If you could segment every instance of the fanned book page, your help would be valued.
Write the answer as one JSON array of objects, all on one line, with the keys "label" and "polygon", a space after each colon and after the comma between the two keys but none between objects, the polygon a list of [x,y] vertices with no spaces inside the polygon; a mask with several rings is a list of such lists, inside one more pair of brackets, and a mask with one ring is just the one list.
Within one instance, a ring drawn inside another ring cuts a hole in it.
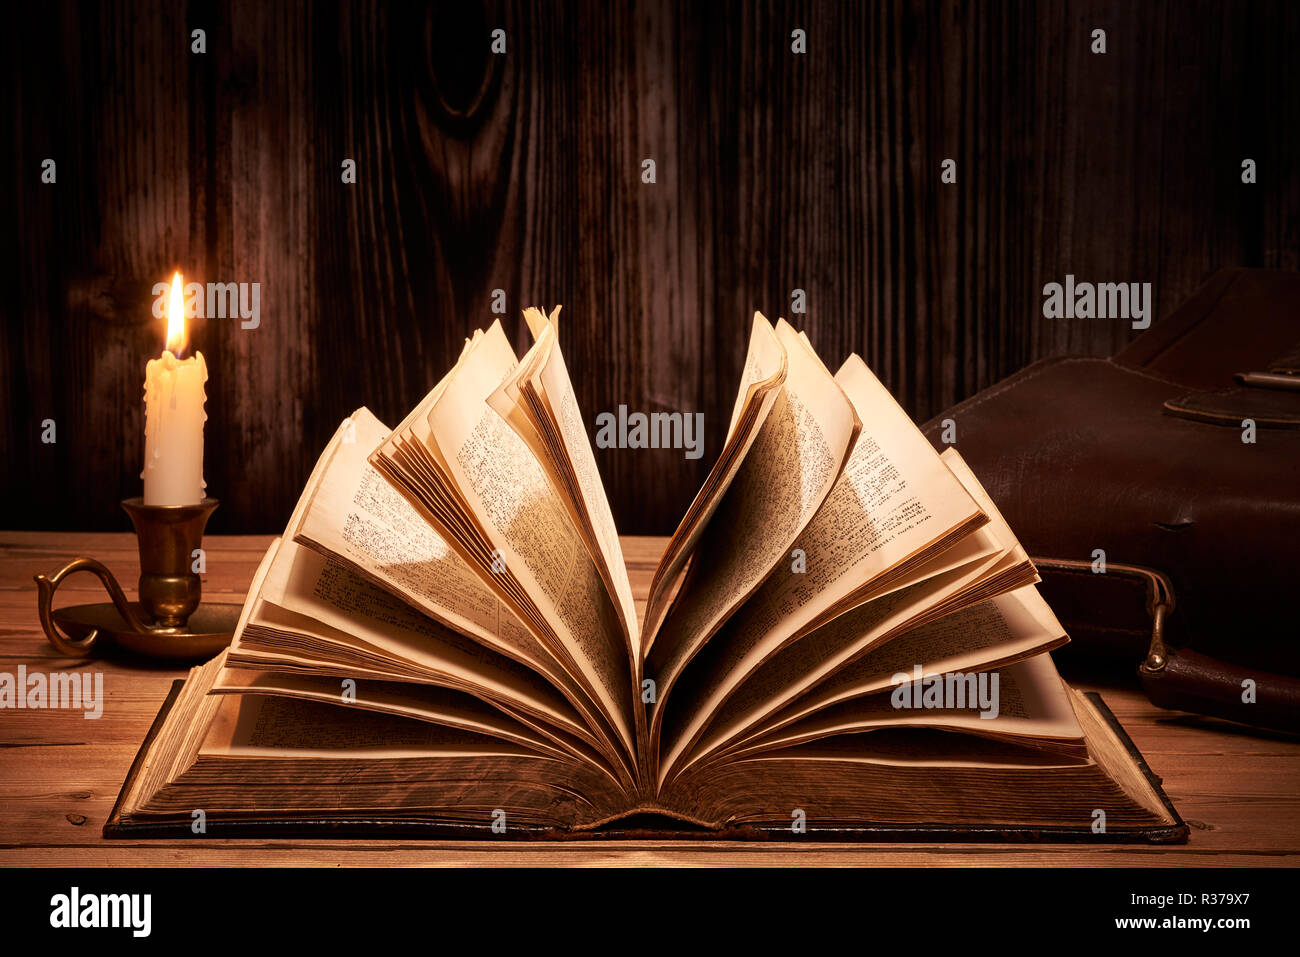
[{"label": "fanned book page", "polygon": [[[558,308],[525,312],[533,345],[520,357],[498,323],[472,333],[455,365],[394,429],[359,407],[328,442],[286,526],[258,567],[231,648],[178,684],[138,754],[106,834],[188,833],[190,808],[204,807],[210,834],[349,833],[482,836],[645,833],[721,837],[788,836],[1178,841],[1187,830],[1102,702],[1070,691],[1049,656],[1069,639],[1036,588],[1036,570],[982,485],[953,448],[938,454],[857,355],[830,371],[802,332],[756,313],[728,430],[708,475],[649,577],[629,574],[583,412],[563,357]],[[671,442],[670,417],[653,424]]]}]

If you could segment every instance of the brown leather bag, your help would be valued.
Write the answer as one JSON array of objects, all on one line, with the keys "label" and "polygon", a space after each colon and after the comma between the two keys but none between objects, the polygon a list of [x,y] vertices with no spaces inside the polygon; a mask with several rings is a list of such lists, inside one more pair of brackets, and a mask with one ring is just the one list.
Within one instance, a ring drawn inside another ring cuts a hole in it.
[{"label": "brown leather bag", "polygon": [[1231,268],[1217,273],[1186,303],[1112,358],[1070,357],[1042,360],[935,417],[923,429],[939,449],[946,419],[955,424],[956,446],[982,481],[1040,568],[1045,596],[1075,640],[1073,649],[1138,661],[1142,684],[1154,704],[1277,729],[1300,730],[1300,633],[1295,614],[1300,558],[1300,274]]}]

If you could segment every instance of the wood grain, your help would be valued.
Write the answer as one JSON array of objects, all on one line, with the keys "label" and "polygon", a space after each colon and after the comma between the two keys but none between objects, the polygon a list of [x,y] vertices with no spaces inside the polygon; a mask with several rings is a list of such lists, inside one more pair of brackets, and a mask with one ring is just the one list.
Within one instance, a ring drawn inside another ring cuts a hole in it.
[{"label": "wood grain", "polygon": [[[100,557],[128,583],[136,575],[134,538],[119,534],[0,532],[0,669],[14,674],[19,664],[44,671],[103,670],[107,702],[101,719],[90,721],[74,711],[0,711],[0,865],[344,865],[367,866],[448,865],[697,865],[954,866],[1009,865],[1132,866],[1296,866],[1300,861],[1300,740],[1153,708],[1134,687],[1079,686],[1101,692],[1154,771],[1163,778],[1165,790],[1192,829],[1190,844],[1174,847],[971,845],[718,844],[711,842],[587,842],[534,844],[461,842],[279,840],[105,841],[99,836],[129,765],[179,669],[149,667],[127,660],[84,662],[60,658],[44,639],[36,615],[32,574],[51,571],[77,553]],[[207,539],[206,598],[239,601],[269,540],[264,537],[218,536]],[[663,538],[623,538],[638,607],[642,606]],[[86,575],[81,589],[75,577],[60,591],[59,603],[103,600],[94,580]]]},{"label": "wood grain", "polygon": [[[261,283],[261,328],[208,319],[192,335],[210,365],[206,465],[216,532],[278,532],[318,452],[341,418],[363,403],[392,424],[445,372],[471,327],[489,321],[492,290],[507,292],[507,329],[523,347],[522,305],[563,302],[562,343],[587,420],[613,409],[703,411],[708,442],[698,462],[671,451],[597,451],[622,531],[670,532],[722,443],[752,310],[787,315],[795,287],[809,296],[802,324],[830,365],[857,349],[918,421],[1037,358],[1064,352],[1108,353],[1135,334],[1124,321],[1042,319],[1042,284],[1064,278],[1152,282],[1157,315],[1166,314],[1213,270],[1231,264],[1300,269],[1300,125],[1300,4],[1217,0],[1026,2],[566,2],[234,2],[24,3],[0,43],[10,146],[0,156],[0,277],[6,334],[0,348],[0,445],[7,458],[0,527],[124,530],[116,502],[139,491],[143,368],[163,338],[150,313],[150,286],[179,266],[191,280]],[[507,55],[489,53],[489,32],[507,30]],[[41,185],[40,161],[57,159],[58,183]],[[1258,161],[1258,184],[1240,183],[1244,157]],[[1107,29],[1107,54],[1089,52],[1094,27]],[[807,30],[808,54],[790,52],[792,29]],[[957,160],[957,184],[939,182],[944,158]],[[207,30],[207,53],[188,50],[194,28]],[[357,162],[356,185],[339,181],[344,158]],[[38,440],[45,418],[58,423],[55,445]],[[656,160],[657,183],[641,183],[642,160]]]}]

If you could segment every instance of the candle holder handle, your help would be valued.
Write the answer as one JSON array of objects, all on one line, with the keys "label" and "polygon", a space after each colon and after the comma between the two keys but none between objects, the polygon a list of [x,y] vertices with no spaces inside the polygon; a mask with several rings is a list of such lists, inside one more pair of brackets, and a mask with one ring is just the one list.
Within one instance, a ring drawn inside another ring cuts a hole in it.
[{"label": "candle holder handle", "polygon": [[34,577],[38,590],[38,614],[44,633],[57,650],[70,657],[82,657],[90,654],[100,636],[100,628],[91,627],[78,639],[72,638],[62,632],[54,620],[52,604],[55,592],[61,583],[72,574],[83,571],[93,573],[101,580],[115,608],[129,626],[136,631],[144,631],[146,626],[135,613],[120,585],[107,567],[95,559],[83,557],[73,560],[50,576],[39,574]]}]

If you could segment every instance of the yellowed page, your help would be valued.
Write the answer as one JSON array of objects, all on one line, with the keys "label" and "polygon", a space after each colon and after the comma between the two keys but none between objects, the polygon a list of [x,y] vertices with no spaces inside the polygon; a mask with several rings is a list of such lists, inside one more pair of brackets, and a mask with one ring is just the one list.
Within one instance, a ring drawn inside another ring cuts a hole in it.
[{"label": "yellowed page", "polygon": [[1014,533],[977,477],[955,448],[950,447],[941,454],[941,459],[972,496],[980,507],[989,517],[991,525],[998,529],[998,536],[1000,540],[1010,543],[1012,553],[1018,560],[1029,560],[1027,555]]},{"label": "yellowed page", "polygon": [[[543,316],[539,321],[540,311],[528,306],[524,314],[534,338],[533,345],[513,369],[487,397],[486,401],[515,431],[549,473],[552,457],[534,423],[529,417],[520,392],[520,384],[534,373],[555,341],[554,331],[548,333],[548,323]],[[552,476],[558,496],[566,494],[557,476]]]},{"label": "yellowed page", "polygon": [[[597,545],[598,567],[612,589],[612,596],[625,624],[626,649],[630,659],[639,652],[639,630],[631,586],[622,554],[615,522],[562,354],[557,343],[550,351],[537,376],[543,401],[551,412],[581,491],[580,503],[585,507],[586,524],[592,528]],[[547,330],[554,336],[553,326]]]},{"label": "yellowed page", "polygon": [[235,636],[229,651],[229,662],[232,667],[321,675],[339,678],[349,677],[436,684],[440,678],[414,662],[389,657],[370,644],[317,621],[258,598],[252,605],[251,626]]},{"label": "yellowed page", "polygon": [[768,657],[731,694],[717,692],[730,661],[721,654],[706,667],[691,669],[687,698],[717,703],[709,714],[697,714],[675,751],[689,764],[733,741],[856,657],[863,654],[887,636],[932,609],[957,600],[964,593],[1028,563],[1024,551],[980,483],[954,450],[947,450],[940,458],[990,520],[966,539],[894,582],[889,589],[818,627],[800,640]]},{"label": "yellowed page", "polygon": [[[850,356],[836,377],[864,425],[842,474],[819,510],[793,544],[800,561],[784,561],[711,641],[697,665],[712,671],[701,686],[708,689],[705,708],[721,702],[760,664],[882,574],[956,539],[952,537],[985,521],[984,513],[905,413],[857,356]],[[936,555],[929,561],[941,565],[945,559]]]},{"label": "yellowed page", "polygon": [[283,696],[402,716],[496,736],[555,756],[572,757],[542,736],[495,707],[468,696],[455,696],[438,688],[406,683],[357,680],[344,691],[339,680],[331,677],[226,667],[218,675],[211,693],[222,694],[246,693]]},{"label": "yellowed page", "polygon": [[[495,737],[394,715],[360,712],[344,713],[342,705],[332,706],[316,701],[294,700],[278,696],[249,694],[221,696],[225,723],[234,725],[228,736],[210,735],[200,750],[206,755],[289,757],[296,756],[318,760],[429,758],[475,755],[511,755],[556,761],[532,748]],[[319,720],[329,709],[337,710],[339,717],[332,720]]]},{"label": "yellowed page", "polygon": [[259,599],[263,583],[283,539],[276,537],[268,548],[255,571],[243,604],[240,615],[232,636],[231,649],[237,647],[251,617],[254,608]]},{"label": "yellowed page", "polygon": [[467,678],[449,670],[436,670],[437,660],[429,658],[419,647],[406,652],[382,640],[374,645],[352,634],[259,597],[252,604],[248,626],[235,636],[227,658],[232,667],[328,677],[336,681],[347,679],[440,686],[473,694],[529,726],[586,762],[609,770],[611,759],[589,725],[566,700],[553,701],[554,689],[543,689],[541,707],[527,695],[516,695],[512,690],[478,678]]},{"label": "yellowed page", "polygon": [[634,601],[614,519],[559,344],[555,325],[539,310],[530,306],[524,314],[537,340],[515,374],[508,377],[488,399],[489,405],[507,420],[552,475],[552,486],[567,506],[619,614],[629,662],[638,660],[639,634]]},{"label": "yellowed page", "polygon": [[460,687],[496,699],[510,701],[527,710],[566,725],[576,721],[576,715],[556,689],[539,674],[422,615],[343,566],[328,562],[322,555],[285,540],[278,547],[258,593],[261,600],[303,616],[380,650],[388,658],[409,662]]},{"label": "yellowed page", "polygon": [[[990,672],[980,685],[979,675],[948,676],[945,682],[920,683],[901,680],[893,687],[909,686],[907,699],[898,692],[883,692],[845,702],[756,739],[728,756],[729,760],[776,748],[786,747],[839,734],[890,728],[941,728],[997,738],[1030,738],[1060,746],[1073,744],[1082,758],[1086,756],[1083,734],[1067,692],[1048,654],[1042,654]],[[951,705],[964,701],[965,707]]]},{"label": "yellowed page", "polygon": [[[725,663],[710,662],[709,667],[689,671],[683,682],[684,693],[705,704],[674,730],[674,746],[670,756],[686,765],[719,748],[852,659],[867,650],[927,608],[956,596],[984,577],[1002,559],[1000,554],[964,565],[881,596],[835,618],[770,657],[728,696],[715,693]],[[661,777],[667,769],[661,765]]]},{"label": "yellowed page", "polygon": [[744,410],[768,386],[778,386],[784,382],[787,365],[785,349],[770,322],[761,312],[756,311],[751,322],[751,332],[738,390],[728,428],[728,442],[737,435],[737,428]]},{"label": "yellowed page", "polygon": [[974,520],[982,524],[983,510],[904,411],[857,355],[850,355],[835,377],[851,400],[864,427],[844,472],[826,505],[797,542],[820,573],[813,578],[816,590],[845,594],[845,579],[869,580],[936,543],[948,533]]},{"label": "yellowed page", "polygon": [[641,637],[641,655],[647,656],[671,604],[675,588],[700,539],[769,415],[787,375],[787,358],[785,350],[768,320],[757,311],[753,318],[747,356],[724,447],[665,549],[651,583]]},{"label": "yellowed page", "polygon": [[388,435],[388,429],[363,407],[342,424],[323,454],[285,535],[344,563],[434,619],[547,675],[558,667],[550,655],[459,554],[411,506],[367,461],[368,454]]},{"label": "yellowed page", "polygon": [[[782,391],[710,525],[710,534],[700,541],[692,567],[651,650],[645,674],[658,683],[659,698],[654,727],[660,730],[673,683],[691,658],[780,563],[789,560],[790,547],[824,501],[849,456],[861,425],[850,401],[828,371],[783,319],[776,332],[787,353],[788,373]],[[687,699],[678,708],[694,710],[697,702]]]},{"label": "yellowed page", "polygon": [[479,568],[479,575],[489,583],[499,574],[504,589],[512,578],[537,610],[538,627],[548,629],[559,646],[551,649],[563,661],[566,656],[575,676],[588,688],[619,734],[629,756],[634,755],[631,676],[616,609],[578,531],[532,450],[485,401],[518,364],[499,324],[494,324],[471,352],[428,413],[426,446],[435,447],[468,511],[481,526],[492,546],[499,551],[498,572]]},{"label": "yellowed page", "polygon": [[[352,678],[351,692],[356,699],[348,706],[461,726],[477,733],[499,733],[508,740],[519,740],[518,728],[526,729],[527,741],[548,753],[578,761],[601,772],[622,789],[623,783],[610,769],[608,760],[594,747],[594,739],[585,726],[568,727],[539,720],[534,715],[506,703],[459,694],[453,684],[436,685],[402,676],[356,668],[339,669],[327,665],[317,670],[284,671],[279,663],[272,661],[262,665],[244,653],[224,670],[212,693],[260,693],[284,695],[337,703],[341,695],[341,679]],[[260,603],[278,618],[291,614],[266,603]],[[473,727],[460,719],[466,717],[491,727]],[[261,676],[250,684],[249,675]],[[449,701],[456,703],[454,708],[445,707]]]},{"label": "yellowed page", "polygon": [[[507,376],[518,364],[497,322],[488,331],[476,334],[458,364],[436,388],[368,458],[375,468],[460,555],[521,621],[557,664],[546,675],[584,715],[590,730],[600,737],[598,746],[632,783],[631,751],[615,742],[622,738],[599,695],[552,626],[507,565],[505,552],[496,547],[475,509],[463,496],[449,458],[430,428],[429,415],[456,381],[465,379],[467,368],[479,368],[478,380],[485,361],[500,360],[499,376]],[[541,467],[509,426],[497,416],[495,421],[536,469]],[[460,397],[481,386],[486,394],[494,390],[486,384],[459,382]],[[611,619],[610,633],[617,635],[616,619]],[[511,462],[500,463],[509,470]],[[476,411],[485,407],[479,402]]]},{"label": "yellowed page", "polygon": [[[783,710],[744,735],[744,741],[754,740],[830,705],[849,699],[893,688],[893,675],[919,667],[923,676],[953,672],[980,671],[1051,650],[1067,642],[1065,632],[1034,586],[1026,586],[958,611],[900,635],[845,665]],[[731,744],[726,750],[729,754],[736,746]]]}]

